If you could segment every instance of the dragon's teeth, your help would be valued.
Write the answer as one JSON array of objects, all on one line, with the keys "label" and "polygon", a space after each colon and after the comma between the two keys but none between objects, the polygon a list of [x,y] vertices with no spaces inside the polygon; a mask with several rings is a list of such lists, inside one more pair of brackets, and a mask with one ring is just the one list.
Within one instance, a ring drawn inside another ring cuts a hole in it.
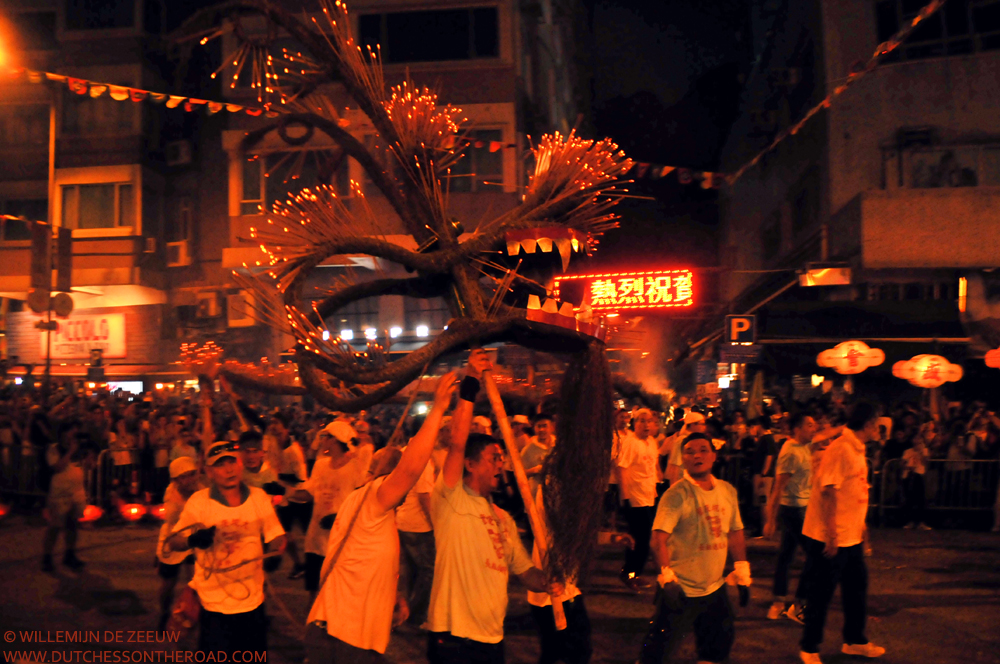
[{"label": "dragon's teeth", "polygon": [[527,254],[534,254],[536,249],[536,241],[532,239],[526,239],[521,242],[521,245],[524,249]]},{"label": "dragon's teeth", "polygon": [[558,313],[559,305],[555,299],[549,298],[544,302],[542,306],[542,310],[548,313],[552,313],[553,314]]},{"label": "dragon's teeth", "polygon": [[571,241],[567,239],[556,239],[555,243],[562,260],[562,269],[564,273],[567,269],[570,261],[572,251],[571,248]]},{"label": "dragon's teeth", "polygon": [[537,310],[542,308],[539,296],[531,294],[533,295],[529,295],[527,309],[533,309]]},{"label": "dragon's teeth", "polygon": [[516,241],[507,241],[507,251],[509,256],[516,256],[519,252],[521,247],[520,242]]},{"label": "dragon's teeth", "polygon": [[542,252],[547,253],[551,252],[553,249],[553,240],[549,238],[538,238],[537,243],[539,248]]},{"label": "dragon's teeth", "polygon": [[571,302],[564,302],[559,309],[558,313],[563,316],[572,318],[575,314],[574,307]]}]

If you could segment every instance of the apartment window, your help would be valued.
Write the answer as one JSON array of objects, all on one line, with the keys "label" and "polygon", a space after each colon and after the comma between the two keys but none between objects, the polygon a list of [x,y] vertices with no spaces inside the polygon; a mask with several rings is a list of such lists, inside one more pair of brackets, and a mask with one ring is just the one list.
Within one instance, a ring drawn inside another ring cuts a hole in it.
[{"label": "apartment window", "polygon": [[94,229],[124,227],[132,227],[136,225],[136,211],[135,188],[131,183],[104,183],[100,184],[87,184],[65,185],[61,186],[62,204],[62,225],[72,229]]},{"label": "apartment window", "polygon": [[13,14],[10,18],[14,33],[17,37],[18,43],[23,50],[53,50],[57,48],[58,44],[56,37],[56,12],[28,12]]},{"label": "apartment window", "polygon": [[49,106],[41,104],[0,104],[0,144],[14,146],[47,145],[49,137]]},{"label": "apartment window", "polygon": [[64,94],[62,128],[65,133],[73,135],[99,136],[129,134],[133,132],[135,114],[143,107],[135,103],[114,101],[107,94],[95,99],[88,95]]},{"label": "apartment window", "polygon": [[364,330],[368,328],[378,328],[378,298],[365,298],[345,305],[325,321],[328,328],[333,336],[341,335],[342,330],[351,330],[354,341],[364,341]]},{"label": "apartment window", "polygon": [[781,224],[780,213],[776,211],[766,221],[761,229],[761,247],[762,257],[764,261],[768,261],[774,258],[780,253],[782,236],[781,235]]},{"label": "apartment window", "polygon": [[[891,60],[908,60],[970,53],[1000,48],[1000,0],[948,0],[940,10],[922,22],[904,44],[885,57]],[[922,6],[926,4],[925,0],[879,0],[876,4],[876,18],[879,43],[884,42],[916,16]]]},{"label": "apartment window", "polygon": [[282,202],[299,193],[302,189],[315,187],[321,184],[334,184],[340,196],[349,196],[349,173],[348,160],[342,152],[311,150],[300,150],[269,153],[249,156],[243,161],[241,214],[246,215],[262,214],[261,209],[270,210],[275,202]]},{"label": "apartment window", "polygon": [[493,7],[445,10],[419,11],[361,15],[359,19],[359,34],[362,47],[368,46],[375,50],[380,44],[382,61],[390,63],[421,62],[494,58],[499,56],[499,32],[498,9]]},{"label": "apartment window", "polygon": [[89,30],[102,29],[129,28],[133,26],[135,21],[135,0],[66,0],[66,30]]},{"label": "apartment window", "polygon": [[404,309],[406,330],[411,334],[420,326],[427,326],[429,330],[442,330],[451,318],[451,314],[443,298],[421,299],[406,297],[404,301]]},{"label": "apartment window", "polygon": [[465,151],[463,158],[452,167],[449,188],[453,192],[503,191],[503,165],[502,132],[498,130],[472,130],[466,137],[472,142]]},{"label": "apartment window", "polygon": [[168,203],[169,209],[167,217],[169,221],[166,225],[164,242],[178,242],[192,239],[194,208],[193,200],[190,196],[170,197]]},{"label": "apartment window", "polygon": [[12,200],[0,201],[0,214],[24,218],[22,219],[2,219],[2,232],[0,232],[0,240],[11,241],[30,240],[31,236],[29,223],[33,221],[47,221],[48,205],[47,199]]}]

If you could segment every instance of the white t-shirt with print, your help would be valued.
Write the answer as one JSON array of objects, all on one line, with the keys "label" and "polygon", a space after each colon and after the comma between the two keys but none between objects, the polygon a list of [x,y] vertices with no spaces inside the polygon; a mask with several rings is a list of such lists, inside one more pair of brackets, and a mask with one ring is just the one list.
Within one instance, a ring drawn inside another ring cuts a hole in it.
[{"label": "white t-shirt with print", "polygon": [[[225,614],[236,614],[252,611],[263,602],[264,573],[262,559],[239,566],[244,561],[263,556],[262,541],[269,542],[284,534],[268,495],[258,488],[242,485],[246,499],[239,505],[234,507],[221,503],[221,496],[212,497],[213,488],[197,491],[188,500],[173,530],[174,533],[195,523],[217,528],[212,546],[207,549],[195,549],[196,559],[195,573],[189,585],[197,592],[204,609]],[[214,571],[235,566],[230,571]]]},{"label": "white t-shirt with print", "polygon": [[419,501],[418,494],[430,494],[434,487],[435,470],[433,462],[429,460],[415,485],[408,493],[402,504],[396,509],[396,521],[398,530],[404,532],[425,533],[432,531],[432,525]]},{"label": "white t-shirt with print", "polygon": [[301,487],[313,496],[312,516],[305,537],[305,552],[325,556],[330,531],[321,527],[320,522],[326,515],[338,513],[345,500],[356,488],[362,485],[363,480],[354,458],[339,468],[333,468],[331,456],[321,455],[316,460],[310,477]]},{"label": "white t-shirt with print", "polygon": [[164,510],[163,523],[161,527],[156,549],[156,554],[159,561],[166,564],[173,565],[180,564],[191,554],[190,550],[164,552],[163,543],[171,535],[187,501],[178,489],[176,483],[172,481],[165,490],[163,501]]},{"label": "white t-shirt with print", "polygon": [[811,493],[812,455],[809,445],[803,444],[791,437],[786,439],[780,450],[775,471],[777,476],[784,474],[791,475],[780,498],[780,505],[792,507],[804,507],[808,505]]},{"label": "white t-shirt with print", "polygon": [[[330,535],[320,579],[327,575],[308,616],[307,623],[325,620],[330,635],[355,647],[384,653],[389,641],[393,610],[395,604],[399,566],[399,542],[393,509],[384,510],[377,500],[377,489],[386,478],[380,478],[348,495],[341,508]],[[331,564],[354,516],[361,509],[335,566]]]},{"label": "white t-shirt with print", "polygon": [[828,540],[818,493],[827,486],[836,488],[836,516],[837,544],[841,547],[853,546],[862,542],[869,501],[868,469],[865,454],[865,446],[850,429],[845,427],[841,436],[834,440],[824,452],[818,464],[813,471],[812,484],[814,498],[809,502],[803,524],[803,535],[824,543]]},{"label": "white t-shirt with print", "polygon": [[[301,447],[296,441],[292,441],[284,450],[280,450],[278,456],[279,462],[275,469],[278,475],[293,475],[299,480],[299,484],[282,482],[287,488],[293,490],[301,487],[301,483],[306,481],[308,475],[306,462],[304,453]],[[284,507],[290,503],[288,492],[283,498],[279,505]]]},{"label": "white t-shirt with print", "polygon": [[250,470],[244,466],[243,477],[243,482],[249,486],[254,487],[261,488],[266,484],[278,481],[277,474],[268,461],[264,460],[256,472]]},{"label": "white t-shirt with print", "polygon": [[669,533],[670,565],[687,597],[700,597],[710,595],[724,584],[723,574],[728,552],[728,533],[743,529],[735,488],[725,481],[713,478],[714,488],[707,491],[698,486],[686,472],[683,477],[666,491],[660,499],[652,529]]},{"label": "white t-shirt with print", "polygon": [[433,632],[449,632],[454,636],[486,643],[499,643],[503,638],[503,626],[508,600],[507,589],[509,574],[520,575],[532,567],[531,561],[518,535],[513,519],[504,511],[466,487],[462,480],[450,488],[445,484],[443,473],[437,479],[431,497],[431,511],[436,543],[436,562],[426,628]]},{"label": "white t-shirt with print", "polygon": [[650,507],[656,505],[656,496],[658,449],[654,438],[640,439],[633,434],[621,438],[621,449],[616,463],[621,469],[622,491],[629,500],[632,507]]}]

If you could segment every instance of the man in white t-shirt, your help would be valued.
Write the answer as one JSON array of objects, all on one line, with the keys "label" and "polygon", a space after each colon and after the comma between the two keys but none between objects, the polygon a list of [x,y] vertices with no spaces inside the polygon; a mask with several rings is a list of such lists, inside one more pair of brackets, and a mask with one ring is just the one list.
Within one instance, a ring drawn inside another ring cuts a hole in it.
[{"label": "man in white t-shirt", "polygon": [[547,415],[543,414],[536,417],[533,426],[535,434],[521,452],[522,461],[531,491],[531,495],[537,495],[541,482],[544,461],[551,451],[555,443],[553,420]]},{"label": "man in white t-shirt", "polygon": [[672,442],[665,473],[666,480],[671,484],[679,480],[683,474],[682,441],[694,433],[705,434],[707,428],[705,415],[690,409],[684,416],[682,428],[672,437]]},{"label": "man in white t-shirt", "polygon": [[305,536],[305,587],[314,601],[319,587],[320,573],[326,554],[330,530],[343,503],[350,494],[365,482],[365,470],[358,467],[355,449],[357,435],[354,429],[344,421],[336,421],[328,425],[316,435],[319,442],[316,461],[309,478],[299,490],[303,494],[291,497],[313,500],[313,507],[311,517]]},{"label": "man in white t-shirt", "polygon": [[790,423],[792,436],[785,441],[778,456],[775,481],[765,509],[766,521],[764,528],[764,536],[770,538],[776,533],[777,525],[781,523],[782,533],[773,584],[773,601],[767,615],[768,619],[777,620],[783,615],[798,622],[802,620],[800,612],[806,598],[808,570],[803,568],[795,595],[795,604],[788,606],[788,573],[797,546],[802,545],[802,525],[810,496],[812,461],[811,442],[817,430],[817,425],[814,419],[803,411],[793,416]]},{"label": "man in white t-shirt", "polygon": [[635,543],[634,548],[625,552],[625,562],[620,575],[622,582],[636,592],[653,584],[641,577],[649,554],[649,545],[657,495],[656,486],[661,477],[658,461],[658,447],[651,434],[655,426],[654,417],[649,409],[644,408],[637,411],[634,421],[634,432],[622,438],[620,452],[615,462],[620,474],[620,492],[625,503],[624,514],[629,532]]},{"label": "man in white t-shirt", "polygon": [[[706,434],[694,433],[681,441],[685,474],[665,492],[659,502],[653,527],[652,548],[660,569],[656,611],[643,644],[639,660],[640,664],[660,664],[693,624],[698,662],[722,662],[729,656],[735,636],[733,612],[725,586],[726,581],[747,588],[751,583],[750,568],[746,558],[745,542],[735,487],[714,477],[711,472],[716,456],[711,440]],[[734,570],[728,579],[723,577],[728,552],[734,562]]]},{"label": "man in white t-shirt", "polygon": [[244,469],[243,474],[243,480],[248,486],[261,488],[271,495],[284,495],[287,490],[278,480],[277,472],[265,458],[262,436],[258,431],[251,429],[241,433],[238,439],[239,450]]},{"label": "man in white t-shirt", "polygon": [[408,590],[406,595],[410,613],[409,622],[417,626],[422,625],[426,619],[434,571],[435,545],[431,519],[431,507],[430,498],[434,485],[435,475],[433,461],[428,461],[417,482],[407,494],[405,500],[396,510],[396,521],[399,534],[401,553],[400,561],[401,569],[400,576]]},{"label": "man in white t-shirt", "polygon": [[169,619],[175,588],[183,564],[193,564],[195,558],[186,551],[164,553],[164,542],[170,537],[188,499],[203,486],[196,462],[189,457],[184,456],[173,461],[169,467],[171,482],[165,490],[163,503],[164,509],[163,520],[158,539],[156,550],[158,562],[158,575],[161,580],[159,595],[161,612],[158,630],[164,631]]},{"label": "man in white t-shirt", "polygon": [[462,382],[452,424],[452,443],[431,496],[431,512],[436,544],[435,570],[426,627],[429,631],[428,658],[431,664],[475,662],[479,664],[500,664],[504,661],[503,626],[508,600],[508,577],[513,572],[530,590],[561,595],[562,584],[547,585],[545,574],[533,565],[519,538],[513,519],[490,501],[490,494],[496,490],[503,473],[503,456],[496,439],[480,434],[469,435],[473,406],[482,372],[491,368],[488,356],[482,351],[474,351],[469,360],[469,372]]},{"label": "man in white t-shirt", "polygon": [[[277,473],[279,482],[289,491],[299,488],[308,476],[304,452],[298,442],[290,436],[290,422],[287,416],[280,412],[272,415],[269,428],[274,447],[270,450],[265,435],[265,450]],[[311,517],[310,505],[298,499],[292,501],[290,493],[286,493],[276,509],[277,514],[283,528],[287,534],[287,552],[293,566],[287,578],[294,579],[305,577],[305,567],[299,555],[299,548],[294,535],[294,527],[297,522],[303,531],[307,530]]]},{"label": "man in white t-shirt", "polygon": [[281,554],[285,543],[285,535],[267,493],[242,482],[243,467],[234,442],[222,441],[211,444],[205,455],[205,468],[211,482],[210,488],[197,491],[187,501],[170,537],[164,543],[164,553],[196,550],[195,572],[189,586],[197,592],[201,604],[198,649],[204,651],[248,651],[263,652],[267,650],[267,618],[264,607],[264,544]]},{"label": "man in white t-shirt", "polygon": [[879,435],[876,410],[871,404],[862,402],[854,406],[843,432],[824,452],[812,475],[812,490],[803,525],[803,538],[809,572],[809,580],[800,657],[804,664],[820,664],[819,649],[822,639],[828,607],[836,588],[840,584],[844,617],[842,653],[873,658],[885,654],[885,649],[869,642],[865,634],[868,573],[864,558],[864,545],[869,494],[868,468],[865,456],[865,443]]}]

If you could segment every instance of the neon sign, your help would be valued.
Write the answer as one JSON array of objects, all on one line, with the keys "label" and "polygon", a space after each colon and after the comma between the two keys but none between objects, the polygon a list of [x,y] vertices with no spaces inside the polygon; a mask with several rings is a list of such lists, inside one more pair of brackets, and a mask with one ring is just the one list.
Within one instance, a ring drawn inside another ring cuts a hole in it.
[{"label": "neon sign", "polygon": [[566,282],[582,282],[583,289],[581,305],[588,305],[595,311],[644,310],[693,306],[693,276],[691,270],[666,270],[662,271],[628,272],[562,276],[555,277],[554,295],[558,300],[561,290],[567,290],[576,285]]}]

